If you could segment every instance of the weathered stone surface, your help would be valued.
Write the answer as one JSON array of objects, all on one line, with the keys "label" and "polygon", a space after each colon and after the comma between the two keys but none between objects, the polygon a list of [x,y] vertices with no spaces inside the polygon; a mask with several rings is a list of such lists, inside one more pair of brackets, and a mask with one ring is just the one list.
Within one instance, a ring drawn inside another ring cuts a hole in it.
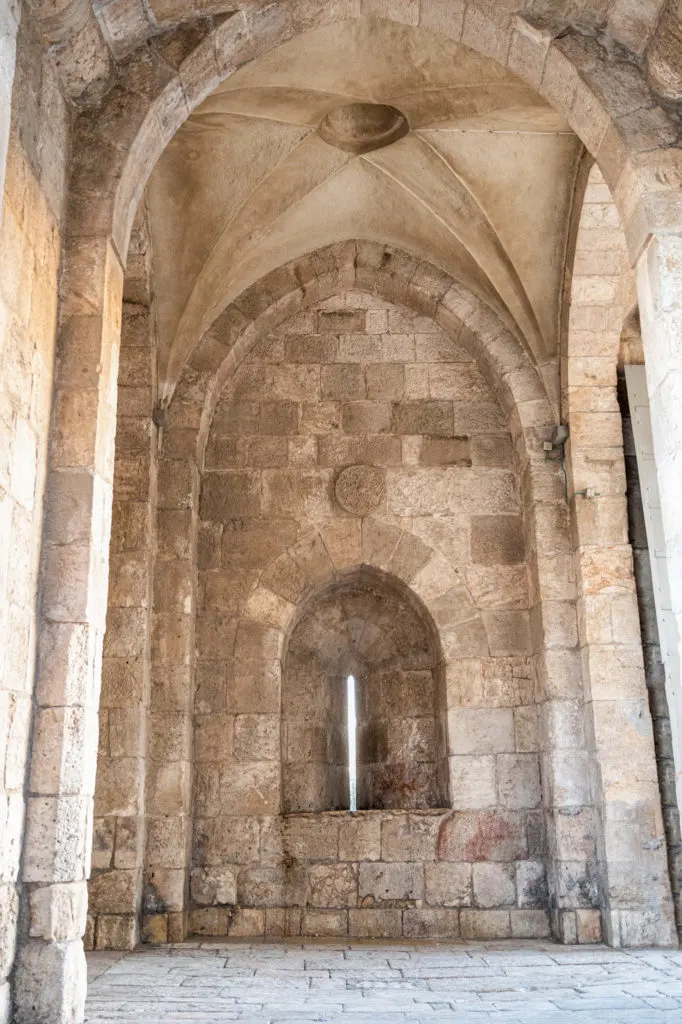
[{"label": "weathered stone surface", "polygon": [[382,472],[378,468],[367,466],[352,466],[342,471],[336,481],[335,492],[338,503],[344,510],[356,515],[366,515],[371,512],[385,499],[385,484]]},{"label": "weathered stone surface", "polygon": [[380,902],[422,899],[424,890],[423,869],[421,865],[412,863],[366,864],[360,865],[359,886],[359,897],[369,896]]}]

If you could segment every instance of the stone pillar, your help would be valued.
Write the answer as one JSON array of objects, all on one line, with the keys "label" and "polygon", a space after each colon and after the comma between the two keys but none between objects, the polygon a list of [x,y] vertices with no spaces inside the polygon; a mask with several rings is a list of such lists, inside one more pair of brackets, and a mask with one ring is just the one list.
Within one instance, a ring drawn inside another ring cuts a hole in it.
[{"label": "stone pillar", "polygon": [[535,671],[535,692],[539,710],[541,770],[547,837],[547,862],[553,937],[564,943],[591,943],[601,938],[597,895],[593,883],[596,861],[595,814],[582,705],[582,686],[575,599],[575,578],[570,548],[569,519],[562,468],[558,462],[544,460],[544,454],[528,462],[524,475],[528,550],[531,554],[531,622]]},{"label": "stone pillar", "polygon": [[28,788],[22,871],[27,910],[14,978],[14,1021],[18,1024],[77,1024],[83,1017],[87,981],[82,939],[86,914],[86,881],[89,871],[98,729],[97,724],[103,635],[105,624],[116,412],[116,394],[123,276],[120,263],[108,239],[93,237],[66,242],[52,425],[45,502],[33,740]]},{"label": "stone pillar", "polygon": [[2,214],[2,199],[4,191],[4,184],[11,115],[11,100],[14,77],[16,50],[16,39],[20,14],[18,0],[0,0],[0,219]]},{"label": "stone pillar", "polygon": [[147,724],[150,686],[151,638],[151,584],[155,546],[156,458],[157,434],[151,417],[156,398],[156,332],[151,285],[151,244],[144,202],[138,209],[126,267],[118,383],[118,406],[107,622],[103,654],[99,723],[99,751],[95,799],[91,880],[88,889],[89,916],[86,947],[98,949],[132,949],[139,940],[139,916],[142,894],[142,871],[144,851]]},{"label": "stone pillar", "polygon": [[[670,594],[669,646],[677,648],[677,665],[682,664],[682,237],[652,234],[637,264],[637,279],[654,452],[656,461]],[[682,679],[668,678],[667,696],[674,735],[682,736]],[[675,757],[678,806],[682,799],[682,752],[678,742]]]}]

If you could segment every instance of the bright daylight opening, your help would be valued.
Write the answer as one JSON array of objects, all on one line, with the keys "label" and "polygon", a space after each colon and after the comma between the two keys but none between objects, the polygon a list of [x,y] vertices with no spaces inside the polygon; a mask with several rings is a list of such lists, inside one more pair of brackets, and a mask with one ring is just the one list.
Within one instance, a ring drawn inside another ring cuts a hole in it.
[{"label": "bright daylight opening", "polygon": [[350,674],[347,678],[347,709],[348,743],[349,791],[349,811],[357,811],[357,765],[356,732],[357,721],[356,714],[356,700],[355,677]]}]

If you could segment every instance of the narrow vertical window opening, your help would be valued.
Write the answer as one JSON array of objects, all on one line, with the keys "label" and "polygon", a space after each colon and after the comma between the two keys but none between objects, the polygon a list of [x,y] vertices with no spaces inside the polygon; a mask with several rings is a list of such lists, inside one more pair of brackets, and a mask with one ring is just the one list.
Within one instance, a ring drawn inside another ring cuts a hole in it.
[{"label": "narrow vertical window opening", "polygon": [[347,694],[347,712],[348,746],[349,792],[349,810],[353,812],[357,810],[357,764],[356,731],[357,724],[356,711],[356,689],[354,676],[349,675],[346,682]]}]

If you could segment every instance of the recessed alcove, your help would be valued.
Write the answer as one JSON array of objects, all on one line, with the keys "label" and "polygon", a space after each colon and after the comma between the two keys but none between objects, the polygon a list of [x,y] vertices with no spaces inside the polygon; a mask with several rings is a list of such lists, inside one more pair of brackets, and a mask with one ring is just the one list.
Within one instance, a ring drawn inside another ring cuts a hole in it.
[{"label": "recessed alcove", "polygon": [[350,674],[355,680],[357,727],[357,809],[423,809],[447,806],[447,752],[445,748],[445,705],[442,659],[438,637],[424,607],[400,580],[365,566],[343,575],[309,602],[296,623],[288,643],[282,682],[282,712],[283,812],[348,809],[350,805],[347,681]]}]

